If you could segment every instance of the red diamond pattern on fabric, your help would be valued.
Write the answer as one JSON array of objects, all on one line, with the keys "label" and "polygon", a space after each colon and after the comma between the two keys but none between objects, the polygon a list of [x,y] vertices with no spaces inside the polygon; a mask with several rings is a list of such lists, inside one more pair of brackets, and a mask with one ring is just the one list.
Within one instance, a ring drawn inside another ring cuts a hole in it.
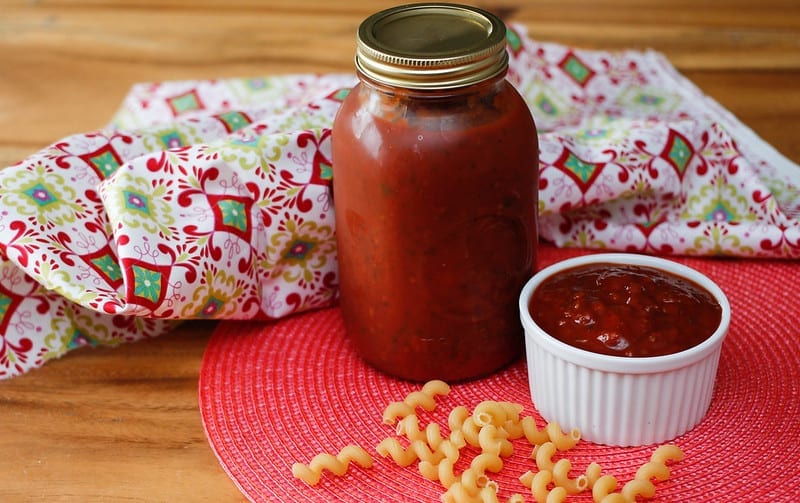
[{"label": "red diamond pattern on fabric", "polygon": [[172,265],[155,265],[132,258],[122,258],[121,262],[126,288],[126,300],[131,304],[139,304],[152,311],[156,311],[161,306],[166,295],[169,277]]},{"label": "red diamond pattern on fabric", "polygon": [[244,112],[231,111],[212,116],[221,122],[228,133],[234,132],[252,123],[252,119]]},{"label": "red diamond pattern on fabric", "polygon": [[251,211],[253,203],[252,199],[240,196],[214,195],[208,194],[207,198],[215,218],[215,222],[214,227],[216,231],[228,232],[237,236],[241,239],[249,242],[252,232],[252,228]]},{"label": "red diamond pattern on fabric", "polygon": [[559,62],[558,67],[562,69],[572,80],[582,87],[585,87],[590,80],[595,76],[596,72],[593,70],[585,63],[572,51],[568,51],[562,60]]},{"label": "red diamond pattern on fabric", "polygon": [[103,248],[91,253],[81,254],[80,257],[87,265],[95,271],[111,286],[116,289],[123,284],[123,278],[117,257],[110,245],[106,244]]},{"label": "red diamond pattern on fabric", "polygon": [[193,111],[205,110],[205,107],[196,90],[194,89],[189,91],[166,99],[166,101],[175,117]]},{"label": "red diamond pattern on fabric", "polygon": [[675,170],[681,180],[682,180],[689,164],[694,154],[694,150],[690,142],[686,137],[674,130],[670,129],[668,138],[664,148],[659,157],[667,161]]},{"label": "red diamond pattern on fabric", "polygon": [[123,162],[123,160],[110,144],[106,144],[95,151],[78,156],[84,161],[95,171],[102,181],[115,172]]},{"label": "red diamond pattern on fabric", "polygon": [[582,193],[585,194],[602,171],[606,163],[594,163],[583,160],[565,147],[562,154],[553,164],[557,168],[569,176],[579,187]]}]

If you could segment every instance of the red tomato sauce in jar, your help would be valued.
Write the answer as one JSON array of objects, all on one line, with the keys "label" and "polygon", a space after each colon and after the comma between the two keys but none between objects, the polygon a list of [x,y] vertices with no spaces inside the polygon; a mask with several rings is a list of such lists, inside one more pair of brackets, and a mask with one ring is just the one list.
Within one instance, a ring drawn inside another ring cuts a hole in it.
[{"label": "red tomato sauce in jar", "polygon": [[529,305],[529,311],[534,321],[546,332],[555,338],[575,347],[596,353],[615,356],[636,357],[660,356],[679,352],[698,345],[712,335],[720,324],[723,309],[713,296],[703,288],[689,280],[659,269],[644,266],[613,264],[608,263],[579,266],[557,273],[540,284],[533,293]]},{"label": "red tomato sauce in jar", "polygon": [[538,151],[537,132],[527,104],[505,77],[508,67],[505,26],[497,16],[470,6],[422,3],[399,6],[371,15],[359,26],[355,62],[359,81],[342,104],[332,127],[333,181],[340,301],[345,330],[357,353],[367,362],[390,375],[417,381],[436,379],[455,381],[479,377],[507,365],[523,351],[523,330],[518,317],[518,294],[535,269]]},{"label": "red tomato sauce in jar", "polygon": [[[515,300],[535,268],[537,145],[535,127],[525,104],[510,85],[502,79],[476,87],[466,105],[443,98],[436,106],[450,109],[444,113],[430,113],[431,102],[420,106],[400,95],[380,106],[403,111],[402,116],[359,112],[371,94],[359,84],[341,108],[334,131],[334,202],[336,214],[339,269],[341,274],[340,301],[348,335],[360,355],[374,366],[390,374],[418,381],[436,378],[455,381],[484,375],[505,365],[522,352],[523,336]],[[489,103],[480,100],[487,94],[486,85],[491,89]]]}]

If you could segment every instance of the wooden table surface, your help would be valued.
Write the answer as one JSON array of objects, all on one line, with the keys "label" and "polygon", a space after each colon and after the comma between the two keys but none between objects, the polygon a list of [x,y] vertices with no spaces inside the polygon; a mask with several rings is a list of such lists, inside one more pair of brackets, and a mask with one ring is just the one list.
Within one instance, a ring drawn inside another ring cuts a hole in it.
[{"label": "wooden table surface", "polygon": [[[69,134],[95,130],[106,124],[133,83],[147,81],[352,70],[355,27],[366,15],[398,2],[355,0],[0,0],[0,169]],[[0,382],[0,501],[240,501],[244,499],[219,465],[205,439],[197,403],[197,379],[204,349],[215,324],[191,321],[165,337],[115,348],[81,349],[24,376]],[[652,48],[664,53],[683,73],[791,159],[800,163],[800,2],[792,0],[487,0],[477,3],[509,20],[526,24],[534,38],[595,49]]]}]

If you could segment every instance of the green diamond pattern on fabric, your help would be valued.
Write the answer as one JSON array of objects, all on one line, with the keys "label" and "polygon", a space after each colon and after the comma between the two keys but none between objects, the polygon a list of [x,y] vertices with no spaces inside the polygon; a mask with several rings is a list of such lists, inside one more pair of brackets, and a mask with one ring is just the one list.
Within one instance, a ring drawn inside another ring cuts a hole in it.
[{"label": "green diamond pattern on fabric", "polygon": [[149,216],[150,214],[148,197],[135,192],[122,190],[126,208],[132,210],[137,211]]},{"label": "green diamond pattern on fabric", "polygon": [[111,282],[119,281],[122,277],[121,269],[117,261],[113,259],[110,255],[106,255],[92,259],[92,263],[101,271],[108,277]]},{"label": "green diamond pattern on fabric", "polygon": [[595,73],[572,53],[561,64],[562,69],[573,78],[576,82],[582,86],[584,86],[593,75]]},{"label": "green diamond pattern on fabric", "polygon": [[201,108],[196,96],[193,92],[191,92],[186,94],[172,98],[170,102],[172,106],[177,113],[182,113],[194,110],[197,110]]},{"label": "green diamond pattern on fabric", "polygon": [[114,154],[108,150],[106,150],[88,159],[88,160],[101,174],[102,172],[104,178],[109,176],[117,170],[120,164]]},{"label": "green diamond pattern on fabric", "polygon": [[564,165],[584,183],[588,182],[592,177],[597,167],[593,164],[584,162],[571,153],[570,154]]},{"label": "green diamond pattern on fabric", "polygon": [[246,232],[248,223],[245,205],[241,202],[233,200],[221,200],[218,204],[222,217],[223,224],[229,227],[232,227],[242,232]]},{"label": "green diamond pattern on fabric", "polygon": [[38,183],[23,191],[23,192],[40,207],[44,207],[50,204],[57,202],[58,200],[48,188],[43,183]]},{"label": "green diamond pattern on fabric", "polygon": [[155,304],[159,300],[162,286],[162,276],[159,272],[148,269],[134,264],[131,269],[133,273],[134,281],[134,294],[139,297],[146,299]]},{"label": "green diamond pattern on fabric", "polygon": [[680,173],[684,173],[692,154],[691,150],[684,140],[678,136],[674,136],[672,145],[668,155],[669,157],[678,168]]},{"label": "green diamond pattern on fabric", "polygon": [[217,116],[221,121],[225,123],[229,132],[234,132],[250,124],[250,120],[247,119],[242,113],[233,111],[220,114]]}]

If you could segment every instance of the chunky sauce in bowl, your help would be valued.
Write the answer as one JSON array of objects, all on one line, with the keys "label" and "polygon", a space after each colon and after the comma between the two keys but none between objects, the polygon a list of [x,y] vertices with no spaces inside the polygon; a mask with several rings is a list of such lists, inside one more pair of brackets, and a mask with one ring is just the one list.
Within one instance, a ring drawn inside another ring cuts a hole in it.
[{"label": "chunky sauce in bowl", "polygon": [[533,293],[528,307],[533,320],[546,332],[555,338],[575,347],[596,353],[615,356],[638,357],[660,356],[679,352],[698,345],[713,334],[721,322],[722,308],[712,295],[694,282],[662,270],[644,266],[606,263],[579,266],[560,272],[545,280]]}]

